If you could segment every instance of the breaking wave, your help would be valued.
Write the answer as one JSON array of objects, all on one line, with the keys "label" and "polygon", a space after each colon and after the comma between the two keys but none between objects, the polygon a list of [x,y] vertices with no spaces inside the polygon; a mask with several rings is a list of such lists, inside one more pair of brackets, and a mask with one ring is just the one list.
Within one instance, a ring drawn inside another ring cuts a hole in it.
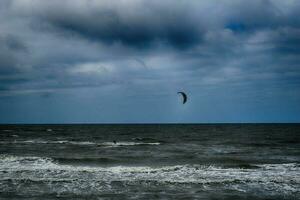
[{"label": "breaking wave", "polygon": [[[6,191],[11,184],[16,185],[20,188],[32,187],[31,190],[35,188],[33,185],[38,184],[43,184],[48,190],[57,192],[76,191],[84,192],[82,188],[89,188],[90,193],[110,190],[113,184],[117,182],[122,183],[120,187],[135,184],[160,184],[164,185],[191,184],[196,184],[208,187],[217,185],[223,187],[244,192],[248,192],[252,190],[256,190],[271,191],[277,193],[281,193],[292,194],[300,192],[300,165],[296,163],[278,164],[268,164],[256,165],[257,168],[246,169],[240,168],[224,168],[215,166],[195,165],[183,165],[154,167],[146,166],[122,166],[102,167],[82,166],[64,165],[56,163],[53,159],[49,158],[33,157],[23,157],[4,155],[0,155],[0,192]],[[31,184],[21,184],[25,182]],[[87,187],[92,185],[94,187]]]},{"label": "breaking wave", "polygon": [[160,145],[160,143],[158,142],[116,142],[117,143],[111,142],[105,142],[99,143],[87,141],[77,141],[59,140],[54,141],[36,140],[25,140],[21,141],[16,140],[14,141],[1,141],[0,143],[3,144],[60,144],[79,145],[93,145],[109,147],[128,146],[147,145]]},{"label": "breaking wave", "polygon": [[128,146],[143,145],[160,145],[160,143],[158,142],[115,142],[117,143],[111,142],[102,142],[104,143],[99,143],[98,146],[108,146],[113,147],[124,146]]}]

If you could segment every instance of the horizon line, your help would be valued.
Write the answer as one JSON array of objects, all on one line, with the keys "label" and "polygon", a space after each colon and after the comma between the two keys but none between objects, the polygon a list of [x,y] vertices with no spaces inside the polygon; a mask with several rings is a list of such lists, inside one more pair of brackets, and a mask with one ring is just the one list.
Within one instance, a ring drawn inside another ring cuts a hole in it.
[{"label": "horizon line", "polygon": [[111,122],[113,123],[0,123],[0,126],[11,125],[212,125],[217,124],[224,125],[229,124],[227,125],[233,124],[237,124],[235,125],[242,124],[300,124],[300,122],[209,122],[189,123],[181,123],[173,122],[161,123],[153,122],[147,123],[143,122],[127,123],[115,123]]}]

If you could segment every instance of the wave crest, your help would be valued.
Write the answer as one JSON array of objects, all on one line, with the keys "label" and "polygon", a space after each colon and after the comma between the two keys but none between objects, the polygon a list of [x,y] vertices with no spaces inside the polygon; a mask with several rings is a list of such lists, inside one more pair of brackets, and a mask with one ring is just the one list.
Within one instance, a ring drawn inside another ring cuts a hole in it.
[{"label": "wave crest", "polygon": [[[294,194],[300,192],[300,167],[298,163],[278,164],[271,164],[257,165],[257,168],[251,168],[247,169],[241,168],[226,168],[214,166],[196,165],[181,165],[156,167],[146,166],[120,166],[102,167],[82,166],[64,165],[56,163],[53,159],[49,158],[33,157],[24,157],[0,155],[0,191],[4,191],[8,182],[12,182],[16,185],[22,185],[23,188],[30,187],[37,188],[36,184],[43,184],[49,190],[58,190],[62,188],[69,188],[66,190],[84,192],[89,185],[94,185],[95,187],[91,189],[91,193],[107,191],[112,187],[112,184],[120,183],[120,187],[126,187],[126,185],[160,184],[161,186],[172,185],[185,184],[200,185],[205,188],[210,187],[221,187],[236,190],[240,192],[248,192],[260,190],[265,191],[272,191],[279,194]],[[26,182],[26,186],[21,184]]]},{"label": "wave crest", "polygon": [[83,146],[88,145],[93,145],[109,147],[129,146],[148,145],[160,145],[160,142],[132,142],[122,141],[114,143],[115,142],[105,142],[99,143],[87,141],[77,141],[59,140],[53,141],[35,140],[23,140],[25,141],[18,140],[20,141],[17,140],[13,141],[1,141],[0,143],[3,144],[60,144],[75,145],[79,145]]}]

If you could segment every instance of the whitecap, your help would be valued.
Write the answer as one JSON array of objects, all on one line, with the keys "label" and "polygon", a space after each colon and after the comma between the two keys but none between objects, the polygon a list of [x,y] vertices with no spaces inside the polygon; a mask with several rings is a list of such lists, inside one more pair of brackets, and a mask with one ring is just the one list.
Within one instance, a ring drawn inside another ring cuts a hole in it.
[{"label": "whitecap", "polygon": [[125,146],[129,146],[144,145],[160,145],[160,143],[158,142],[147,142],[149,143],[145,142],[115,142],[117,143],[111,142],[104,142],[102,143],[98,143],[98,146],[105,146],[112,147]]},{"label": "whitecap", "polygon": [[208,187],[213,184],[241,192],[248,192],[252,190],[258,190],[271,191],[279,193],[295,193],[300,192],[300,169],[299,165],[295,163],[279,164],[271,164],[257,165],[258,168],[245,169],[237,168],[226,168],[214,166],[198,165],[185,165],[163,166],[151,167],[153,166],[121,166],[101,167],[64,165],[56,163],[53,159],[49,158],[35,157],[22,157],[16,156],[0,155],[0,181],[6,179],[12,179],[15,181],[20,181],[25,179],[39,181],[48,182],[53,181],[70,182],[68,187],[78,187],[74,184],[78,182],[82,184],[96,184],[100,182],[105,185],[109,185],[114,181],[138,183],[145,182],[154,182],[162,184],[199,184],[203,186]]},{"label": "whitecap", "polygon": [[96,145],[96,143],[87,141],[81,141],[83,142],[77,141],[69,141],[66,143],[77,145]]},{"label": "whitecap", "polygon": [[[95,145],[97,144],[92,142],[86,141],[76,141],[60,140],[15,140],[11,143],[23,144],[64,144],[81,145]],[[10,143],[9,141],[4,142],[6,143]]]}]

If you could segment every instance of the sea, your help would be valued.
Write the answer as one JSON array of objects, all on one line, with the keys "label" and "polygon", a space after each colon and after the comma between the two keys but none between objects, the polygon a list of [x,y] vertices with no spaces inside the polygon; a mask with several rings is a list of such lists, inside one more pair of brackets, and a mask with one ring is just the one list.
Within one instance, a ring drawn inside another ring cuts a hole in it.
[{"label": "sea", "polygon": [[300,124],[95,124],[71,125],[0,125],[0,200],[31,199],[35,200],[62,199],[229,199],[300,199]]}]

